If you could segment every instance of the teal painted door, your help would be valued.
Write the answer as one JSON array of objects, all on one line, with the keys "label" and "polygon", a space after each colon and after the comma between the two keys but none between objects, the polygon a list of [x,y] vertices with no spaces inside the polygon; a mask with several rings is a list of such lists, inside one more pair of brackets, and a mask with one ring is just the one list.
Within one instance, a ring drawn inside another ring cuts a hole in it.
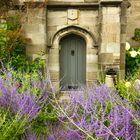
[{"label": "teal painted door", "polygon": [[85,84],[86,78],[86,45],[85,41],[82,37],[72,34],[66,36],[60,40],[60,85],[62,89],[62,90],[66,90],[77,89],[82,85]]}]

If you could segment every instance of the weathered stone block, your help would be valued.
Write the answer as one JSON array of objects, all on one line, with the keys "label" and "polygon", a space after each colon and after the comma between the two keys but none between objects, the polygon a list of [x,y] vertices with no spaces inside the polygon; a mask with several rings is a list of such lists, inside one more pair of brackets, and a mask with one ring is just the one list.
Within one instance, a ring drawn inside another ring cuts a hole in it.
[{"label": "weathered stone block", "polygon": [[39,33],[43,34],[46,34],[46,25],[44,24],[39,24],[39,31],[38,29]]},{"label": "weathered stone block", "polygon": [[32,41],[32,44],[36,44],[34,45],[41,44],[46,44],[46,34],[37,33],[33,33],[35,34],[32,34],[32,39],[31,37]]},{"label": "weathered stone block", "polygon": [[30,45],[27,47],[26,48],[26,52],[27,56],[32,56],[34,54],[41,54],[46,52],[46,46],[40,44],[38,45]]},{"label": "weathered stone block", "polygon": [[67,18],[67,10],[62,10],[64,11],[60,10],[62,11],[55,10],[57,11],[53,10],[48,10],[47,14],[47,18],[50,19],[57,18],[55,17],[60,18]]},{"label": "weathered stone block", "polygon": [[49,56],[49,63],[56,64],[54,63],[59,63],[59,59],[55,59],[59,57],[59,55],[57,54],[53,54]]},{"label": "weathered stone block", "polygon": [[102,41],[104,43],[101,43],[100,49],[99,53],[106,53],[107,44],[108,43],[103,40]]},{"label": "weathered stone block", "polygon": [[59,81],[59,72],[55,71],[52,72],[51,70],[50,75],[51,81]]},{"label": "weathered stone block", "polygon": [[52,81],[51,83],[53,88],[55,91],[59,91],[60,89],[60,82],[58,81]]},{"label": "weathered stone block", "polygon": [[64,18],[60,18],[54,17],[56,18],[48,18],[47,24],[52,26],[56,26],[57,24],[57,26],[62,25],[66,25],[67,24],[67,20],[64,16]]},{"label": "weathered stone block", "polygon": [[98,55],[92,54],[87,54],[86,59],[87,57],[87,62],[90,63],[97,63],[98,61]]},{"label": "weathered stone block", "polygon": [[90,48],[92,49],[87,49],[87,54],[92,54],[96,55],[97,53],[97,48]]},{"label": "weathered stone block", "polygon": [[121,42],[119,43],[125,43],[126,41],[126,34],[121,34]]},{"label": "weathered stone block", "polygon": [[99,64],[103,64],[104,65],[109,64],[113,64],[113,53],[103,53],[99,54]]},{"label": "weathered stone block", "polygon": [[112,14],[105,14],[107,15],[103,15],[102,21],[104,24],[106,23],[110,24],[108,23],[120,23],[120,19],[119,14],[114,15]]},{"label": "weathered stone block", "polygon": [[[60,64],[56,63],[53,64],[49,62],[49,68],[50,72],[59,72],[59,65]],[[50,60],[49,59],[49,61],[50,61]]]},{"label": "weathered stone block", "polygon": [[109,6],[111,7],[107,6],[109,7],[104,7],[102,8],[102,12],[103,16],[105,14],[114,14],[115,15],[120,13],[120,7],[115,7],[111,6],[113,7]]},{"label": "weathered stone block", "polygon": [[98,63],[97,62],[95,63],[91,62],[93,63],[89,63],[88,61],[86,71],[89,72],[97,72],[98,70]]},{"label": "weathered stone block", "polygon": [[117,43],[111,42],[107,44],[107,50],[106,48],[107,53],[120,53],[120,43]]},{"label": "weathered stone block", "polygon": [[49,25],[51,26],[47,26],[47,31],[51,31],[56,32],[57,30],[57,26],[53,26]]},{"label": "weathered stone block", "polygon": [[67,23],[69,25],[78,25],[79,23],[78,19],[74,20],[69,20],[68,18]]},{"label": "weathered stone block", "polygon": [[97,79],[97,73],[95,72],[88,72],[87,75],[86,80],[89,81],[95,81],[93,80]]},{"label": "weathered stone block", "polygon": [[59,54],[59,49],[55,48],[51,48],[49,51],[51,52],[48,53],[52,54],[57,55]]}]

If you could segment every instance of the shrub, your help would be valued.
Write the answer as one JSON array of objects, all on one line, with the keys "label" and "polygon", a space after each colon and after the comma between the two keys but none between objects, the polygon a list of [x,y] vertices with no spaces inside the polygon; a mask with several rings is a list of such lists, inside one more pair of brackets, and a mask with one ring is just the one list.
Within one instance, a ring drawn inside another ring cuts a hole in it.
[{"label": "shrub", "polygon": [[[35,72],[33,77],[29,74],[30,79],[27,84],[26,81],[24,86],[24,80],[25,80],[22,73],[17,73],[21,76],[17,77],[19,78],[13,77],[14,71],[10,72],[3,70],[1,70],[0,81],[0,131],[0,139],[6,140],[7,139],[15,140],[18,139],[25,139],[30,140],[31,137],[34,137],[35,139],[40,138],[48,134],[51,123],[56,121],[57,120],[56,113],[51,105],[49,101],[50,97],[47,90],[48,84],[48,80],[44,78],[44,80],[40,75],[36,73],[35,77]],[[16,82],[20,82],[20,87],[19,84],[19,83]],[[49,126],[46,124],[50,124]]]},{"label": "shrub", "polygon": [[136,112],[132,109],[131,105],[126,101],[121,99],[116,91],[109,88],[105,85],[93,85],[92,87],[84,88],[81,91],[83,92],[73,91],[70,94],[71,100],[71,104],[69,104],[69,106],[63,108],[60,114],[60,120],[65,121],[66,119],[64,118],[67,118],[69,123],[73,124],[73,126],[69,125],[72,129],[76,129],[84,135],[80,135],[85,139],[116,139],[124,139],[128,140],[133,139],[136,137],[136,128],[137,128],[136,124],[134,124],[133,120],[133,116],[135,116]]},{"label": "shrub", "polygon": [[69,129],[65,129],[61,130],[59,127],[59,129],[55,129],[53,132],[53,134],[49,135],[47,139],[48,140],[82,140],[82,138],[79,132],[75,130],[71,129],[67,128]]},{"label": "shrub", "polygon": [[[132,48],[128,48],[127,46],[129,45],[126,45],[126,51],[127,49],[126,54],[126,67],[125,65],[126,73],[126,77],[127,79],[131,79],[131,77],[135,75],[135,74],[138,70],[140,66],[140,50],[139,46]],[[131,38],[134,40],[139,43],[140,43],[140,29],[135,29],[134,36]]]},{"label": "shrub", "polygon": [[8,16],[0,22],[0,61],[2,61],[4,66],[9,68],[9,64],[14,70],[28,72],[35,71],[39,71],[37,70],[43,71],[44,67],[45,61],[40,58],[36,58],[34,61],[30,62],[27,60],[26,56],[26,52],[27,40],[24,36],[23,31],[20,20],[21,20],[20,15],[15,15],[17,16]]},{"label": "shrub", "polygon": [[[140,67],[140,53],[139,55],[140,49],[139,48],[135,48],[135,49],[132,48],[130,49],[126,52],[126,66],[125,64],[126,72],[126,77],[127,79],[131,79],[137,72]],[[131,53],[137,53],[135,54],[131,55],[133,54]],[[136,56],[133,56],[134,55]]]},{"label": "shrub", "polygon": [[4,21],[0,23],[0,58],[3,62],[6,67],[6,64],[10,62],[13,67],[17,69],[24,66],[26,63],[25,51],[26,41],[22,34],[22,30],[19,16],[11,17],[13,16],[9,16],[2,20]]},{"label": "shrub", "polygon": [[122,98],[123,99],[127,100],[134,106],[132,107],[136,109],[139,108],[139,105],[136,103],[140,102],[140,83],[139,72],[137,72],[133,77],[132,76],[130,81],[124,80],[119,80],[116,85],[117,91],[118,89],[118,93]]}]

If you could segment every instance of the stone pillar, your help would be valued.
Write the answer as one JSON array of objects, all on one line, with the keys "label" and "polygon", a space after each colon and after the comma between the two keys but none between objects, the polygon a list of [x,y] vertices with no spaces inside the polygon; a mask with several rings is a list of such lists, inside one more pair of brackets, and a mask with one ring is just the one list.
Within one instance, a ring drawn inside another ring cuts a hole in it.
[{"label": "stone pillar", "polygon": [[104,71],[104,70],[109,68],[110,67],[114,69],[118,69],[119,73],[120,71],[120,53],[121,55],[120,46],[121,39],[120,37],[121,31],[120,16],[121,8],[121,4],[122,0],[100,0],[100,7],[99,11],[100,15],[99,14],[100,30],[100,39],[99,56],[99,63],[100,69]]},{"label": "stone pillar", "polygon": [[48,63],[49,63],[48,67],[50,75],[50,79],[52,83],[52,85],[55,90],[59,90],[60,86],[59,71],[60,67],[59,66],[59,48],[58,47],[54,48],[56,47],[52,48],[54,47],[50,48],[49,53],[49,59]]},{"label": "stone pillar", "polygon": [[119,77],[120,79],[124,79],[125,77],[125,56],[126,50],[125,52],[126,41],[126,37],[127,31],[126,33],[127,23],[127,9],[130,5],[130,3],[126,0],[124,0],[121,5],[121,45],[120,52],[121,50],[120,59],[120,70],[121,72]]},{"label": "stone pillar", "polygon": [[26,7],[26,20],[23,26],[24,26],[25,34],[26,38],[27,38],[29,43],[26,49],[27,58],[28,57],[33,58],[37,56],[37,54],[41,56],[43,56],[43,60],[46,55],[46,43],[47,45],[46,38],[47,38],[46,35],[46,5],[45,3],[37,2],[39,3],[34,2],[32,3],[25,3]]}]

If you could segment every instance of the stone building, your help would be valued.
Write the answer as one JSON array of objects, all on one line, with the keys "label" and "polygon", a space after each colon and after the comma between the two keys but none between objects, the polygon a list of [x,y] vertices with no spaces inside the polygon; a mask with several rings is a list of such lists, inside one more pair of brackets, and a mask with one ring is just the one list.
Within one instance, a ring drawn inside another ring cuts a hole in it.
[{"label": "stone building", "polygon": [[56,87],[60,87],[64,90],[68,90],[72,88],[77,88],[79,85],[84,84],[88,85],[98,78],[101,73],[108,70],[113,70],[117,73],[119,78],[123,78],[125,71],[125,43],[128,38],[129,41],[129,37],[127,37],[127,10],[130,5],[128,0],[49,0],[44,3],[44,0],[37,0],[30,3],[26,0],[20,0],[21,4],[25,6],[24,12],[26,13],[26,19],[23,26],[25,31],[26,37],[30,39],[30,44],[26,47],[27,57],[34,58],[41,54],[43,59],[46,59],[46,64],[48,69],[49,69],[51,80]]},{"label": "stone building", "polygon": [[140,0],[129,0],[129,1],[131,5],[128,9],[127,12],[127,24],[126,35],[126,39],[131,45],[132,46],[136,47],[137,46],[138,46],[137,42],[133,41],[132,38],[134,34],[134,32],[136,28],[140,28]]}]

